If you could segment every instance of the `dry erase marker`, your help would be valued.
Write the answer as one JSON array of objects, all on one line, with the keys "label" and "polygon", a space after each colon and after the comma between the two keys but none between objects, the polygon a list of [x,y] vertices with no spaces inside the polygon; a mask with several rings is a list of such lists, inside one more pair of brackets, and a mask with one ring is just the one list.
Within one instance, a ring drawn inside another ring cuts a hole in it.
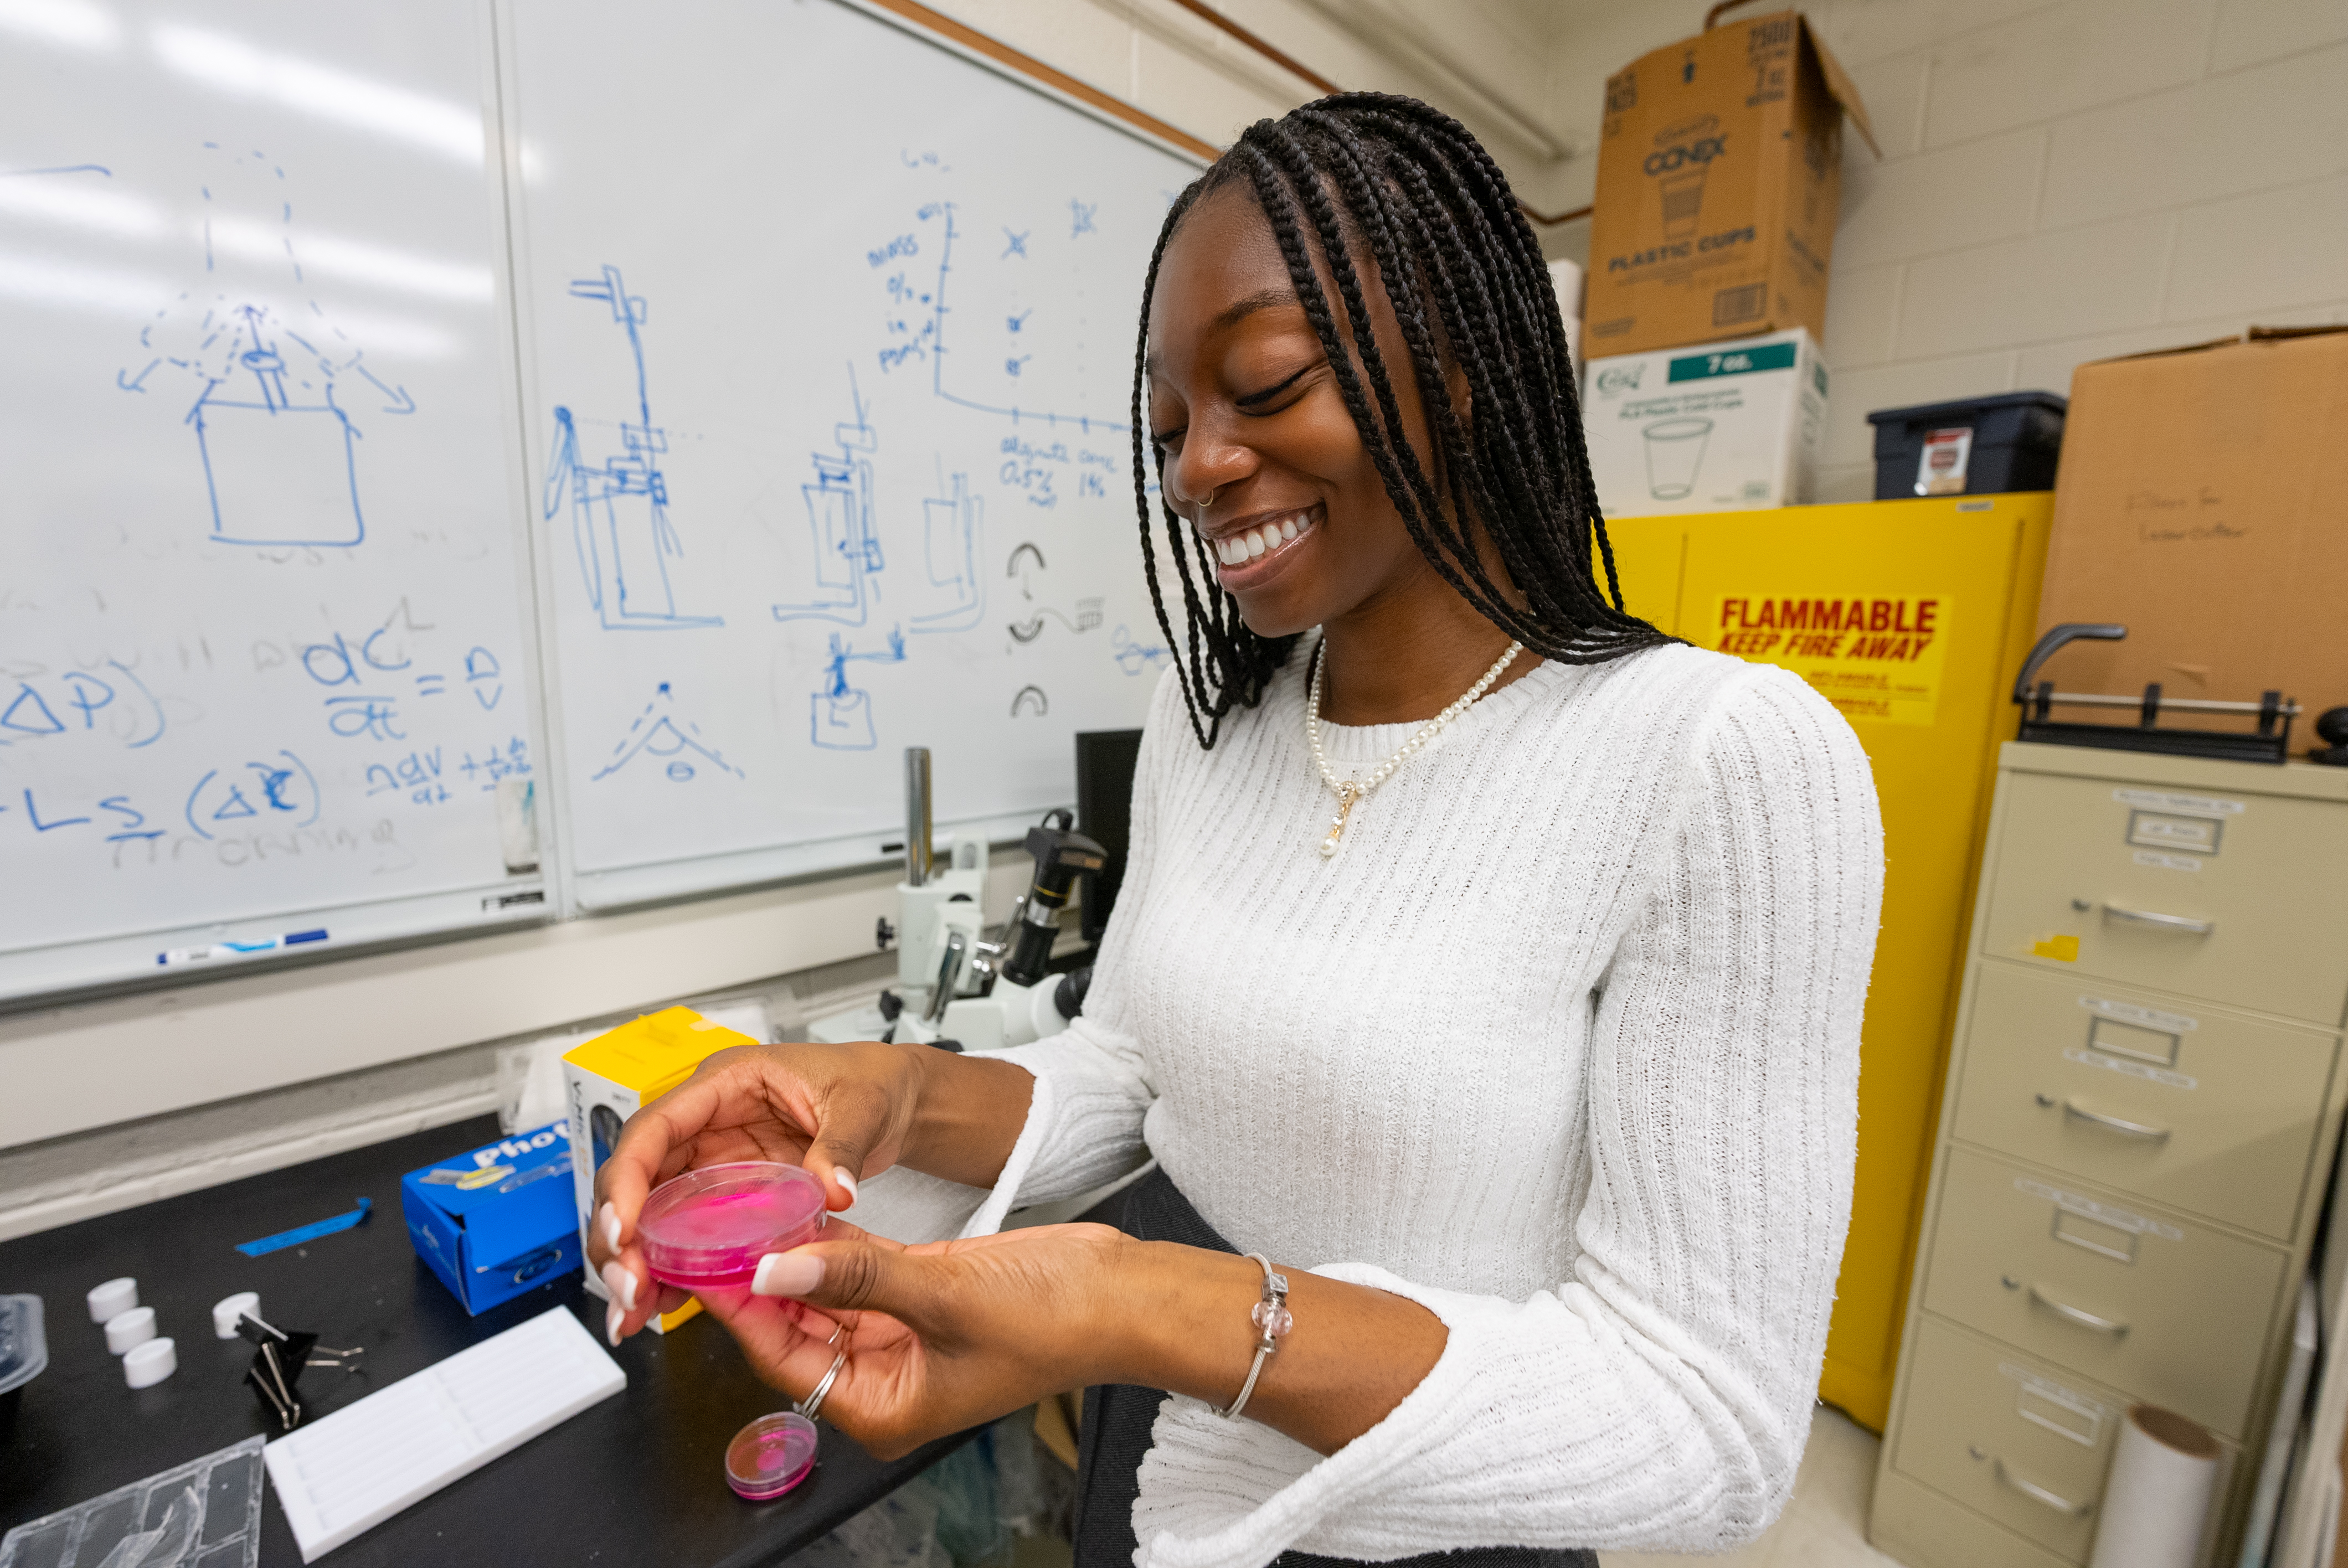
[{"label": "dry erase marker", "polygon": [[328,940],[328,933],[324,927],[248,941],[227,941],[190,948],[170,949],[158,955],[158,965],[166,966],[237,957]]}]

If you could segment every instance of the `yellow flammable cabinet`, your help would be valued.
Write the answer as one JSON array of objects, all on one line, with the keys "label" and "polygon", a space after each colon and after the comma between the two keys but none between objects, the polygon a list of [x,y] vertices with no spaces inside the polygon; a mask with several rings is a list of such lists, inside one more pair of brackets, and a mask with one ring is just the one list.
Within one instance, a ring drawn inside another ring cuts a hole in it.
[{"label": "yellow flammable cabinet", "polygon": [[1828,1337],[1820,1396],[1879,1431],[1887,1419],[1970,912],[2002,743],[2012,732],[2010,692],[2033,639],[2053,497],[2035,492],[1611,520],[1609,526],[1628,608],[1691,643],[1784,666],[1804,676],[1849,719],[1870,759],[1881,801],[1887,862],[1885,903],[1863,1030],[1858,1159],[1852,1219]]}]

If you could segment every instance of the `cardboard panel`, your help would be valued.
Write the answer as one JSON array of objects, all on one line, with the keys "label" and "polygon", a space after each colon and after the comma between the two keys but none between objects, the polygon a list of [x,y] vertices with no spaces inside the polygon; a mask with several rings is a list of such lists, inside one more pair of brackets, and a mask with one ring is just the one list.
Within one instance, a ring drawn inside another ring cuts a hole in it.
[{"label": "cardboard panel", "polygon": [[[2131,693],[2156,681],[2168,696],[2254,701],[2269,688],[2298,699],[2312,714],[2348,702],[2348,640],[2341,637],[2340,589],[2348,577],[2348,330],[2334,329],[2081,365],[2073,379],[2040,624],[2116,621],[2130,628],[2125,642],[2071,645],[2046,670],[2061,691]],[[2162,724],[2243,729],[2242,722],[2163,715]]]}]

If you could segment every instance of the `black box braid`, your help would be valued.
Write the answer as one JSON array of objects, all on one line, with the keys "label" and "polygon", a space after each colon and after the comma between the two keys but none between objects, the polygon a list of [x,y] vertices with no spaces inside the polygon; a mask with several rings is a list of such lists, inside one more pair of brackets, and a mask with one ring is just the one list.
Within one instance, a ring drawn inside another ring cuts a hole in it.
[{"label": "black box braid", "polygon": [[[1200,744],[1211,749],[1225,713],[1257,704],[1299,637],[1262,638],[1247,628],[1190,528],[1162,499],[1163,456],[1148,441],[1144,419],[1148,313],[1166,245],[1198,200],[1221,186],[1245,180],[1265,215],[1363,442],[1418,549],[1478,612],[1546,659],[1597,664],[1673,640],[1626,610],[1590,468],[1560,306],[1536,241],[1497,164],[1462,125],[1416,99],[1375,92],[1329,96],[1276,120],[1260,120],[1172,203],[1153,251],[1144,288],[1132,400],[1134,477],[1146,577]],[[1394,306],[1434,442],[1432,474],[1411,446],[1352,254],[1365,250]],[[1186,634],[1178,638],[1162,591],[1148,496],[1153,476],[1161,481],[1159,511],[1181,590]],[[1335,286],[1352,340],[1351,354],[1313,264],[1316,251]],[[1459,418],[1446,379],[1454,365],[1465,375],[1473,415]],[[1474,534],[1480,525],[1514,594],[1495,584]],[[1602,567],[1607,591],[1597,591],[1592,564]]]}]

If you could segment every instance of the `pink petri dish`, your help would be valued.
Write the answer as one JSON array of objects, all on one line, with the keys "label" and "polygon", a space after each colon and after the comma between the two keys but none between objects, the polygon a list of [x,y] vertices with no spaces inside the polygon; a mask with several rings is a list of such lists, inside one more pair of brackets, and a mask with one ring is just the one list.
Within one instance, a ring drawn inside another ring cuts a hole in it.
[{"label": "pink petri dish", "polygon": [[788,1492],[802,1482],[814,1468],[819,1446],[819,1431],[812,1421],[795,1412],[785,1411],[761,1417],[746,1425],[728,1444],[726,1455],[726,1479],[734,1492],[750,1501],[767,1501]]},{"label": "pink petri dish", "polygon": [[646,1262],[655,1277],[687,1291],[748,1286],[762,1256],[817,1240],[825,1218],[825,1192],[819,1179],[800,1167],[759,1162],[720,1163],[684,1173],[654,1191],[641,1212],[637,1226]]}]

